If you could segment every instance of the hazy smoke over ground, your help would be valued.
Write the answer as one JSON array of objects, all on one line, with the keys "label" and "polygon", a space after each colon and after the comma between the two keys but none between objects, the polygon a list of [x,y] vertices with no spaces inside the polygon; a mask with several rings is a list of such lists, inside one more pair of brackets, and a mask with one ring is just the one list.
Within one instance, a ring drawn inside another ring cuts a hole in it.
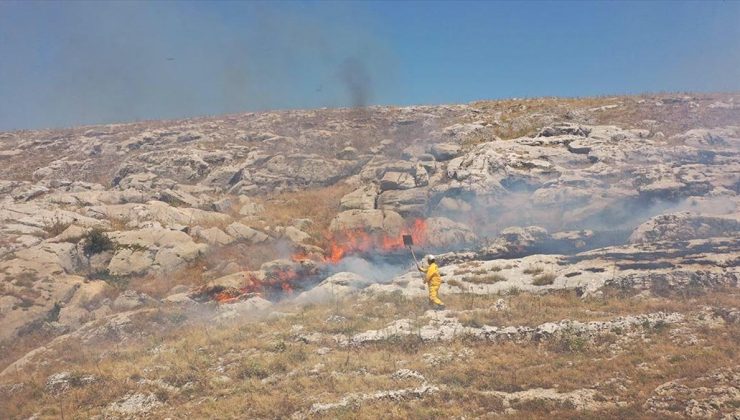
[{"label": "hazy smoke over ground", "polygon": [[342,259],[335,267],[336,272],[350,272],[355,273],[374,283],[381,283],[388,282],[395,277],[408,270],[413,263],[411,255],[409,253],[407,265],[397,260],[395,263],[385,262],[381,260],[375,261],[369,261],[360,257],[352,256]]}]

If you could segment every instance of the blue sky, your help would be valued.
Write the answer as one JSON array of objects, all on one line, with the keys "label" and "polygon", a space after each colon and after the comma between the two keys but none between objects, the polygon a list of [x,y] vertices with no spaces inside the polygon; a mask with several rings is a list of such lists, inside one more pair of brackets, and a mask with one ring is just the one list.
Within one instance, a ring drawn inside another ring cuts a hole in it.
[{"label": "blue sky", "polygon": [[389,2],[18,2],[0,0],[0,130],[48,127],[207,115],[256,110],[390,104],[460,103],[480,99],[545,96],[571,96],[676,91],[740,91],[740,2]]}]

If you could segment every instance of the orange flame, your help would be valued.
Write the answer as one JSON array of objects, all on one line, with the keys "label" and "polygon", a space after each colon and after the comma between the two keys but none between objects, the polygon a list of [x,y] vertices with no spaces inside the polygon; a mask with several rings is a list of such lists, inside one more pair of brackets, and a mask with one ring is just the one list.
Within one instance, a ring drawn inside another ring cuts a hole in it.
[{"label": "orange flame", "polygon": [[[370,252],[390,252],[404,248],[403,235],[411,235],[415,245],[422,246],[427,243],[427,222],[423,219],[416,219],[397,235],[389,235],[381,233],[370,233],[361,229],[355,229],[334,233],[327,236],[328,244],[326,248],[324,259],[325,263],[336,264],[349,255]],[[212,295],[212,299],[220,303],[232,303],[250,296],[263,294],[278,290],[288,294],[293,293],[295,283],[306,275],[290,268],[280,270],[267,273],[263,280],[250,273],[245,276],[243,286],[239,288],[226,288]],[[290,258],[294,261],[316,260],[316,256],[299,250]]]},{"label": "orange flame", "polygon": [[372,234],[360,229],[349,230],[333,234],[329,238],[329,244],[326,257],[327,262],[336,264],[347,255],[361,253],[376,250],[382,252],[388,252],[404,248],[403,235],[411,235],[415,245],[424,245],[427,239],[426,235],[427,227],[426,221],[422,219],[416,219],[413,223],[400,234],[396,236],[391,236],[383,234]]}]

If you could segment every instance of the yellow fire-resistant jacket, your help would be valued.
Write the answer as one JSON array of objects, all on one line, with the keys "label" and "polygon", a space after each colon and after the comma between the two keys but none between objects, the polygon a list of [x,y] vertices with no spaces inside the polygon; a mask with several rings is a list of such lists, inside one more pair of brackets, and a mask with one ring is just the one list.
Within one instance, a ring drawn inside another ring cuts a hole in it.
[{"label": "yellow fire-resistant jacket", "polygon": [[420,272],[421,271],[425,273],[425,283],[430,285],[441,284],[442,282],[441,275],[440,277],[438,266],[436,262],[430,264],[426,269],[420,268]]}]

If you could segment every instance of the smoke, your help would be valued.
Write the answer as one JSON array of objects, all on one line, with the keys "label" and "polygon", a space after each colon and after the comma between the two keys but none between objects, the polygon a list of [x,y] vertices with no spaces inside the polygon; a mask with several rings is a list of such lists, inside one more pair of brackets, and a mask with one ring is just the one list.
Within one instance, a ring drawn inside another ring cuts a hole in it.
[{"label": "smoke", "polygon": [[338,70],[338,77],[344,84],[347,90],[351,103],[354,108],[361,108],[367,106],[371,93],[372,81],[366,65],[361,60],[356,57],[347,57],[341,64]]},{"label": "smoke", "polygon": [[387,283],[397,276],[409,270],[409,264],[397,263],[396,264],[389,262],[380,260],[372,261],[355,256],[351,256],[341,260],[335,267],[336,272],[351,272],[359,275],[368,281],[374,283]]},{"label": "smoke", "polygon": [[499,199],[497,204],[492,206],[485,199],[481,200],[475,197],[467,198],[465,202],[471,206],[471,210],[465,213],[443,210],[434,211],[431,215],[447,217],[473,227],[480,238],[494,238],[504,229],[515,226],[536,226],[545,228],[550,232],[590,230],[600,232],[630,231],[654,216],[662,214],[683,211],[689,211],[708,214],[727,214],[735,210],[735,206],[721,198],[703,198],[691,197],[674,200],[663,199],[645,200],[639,197],[603,197],[601,202],[589,204],[574,202],[546,207],[536,203],[528,194],[513,193]]}]

